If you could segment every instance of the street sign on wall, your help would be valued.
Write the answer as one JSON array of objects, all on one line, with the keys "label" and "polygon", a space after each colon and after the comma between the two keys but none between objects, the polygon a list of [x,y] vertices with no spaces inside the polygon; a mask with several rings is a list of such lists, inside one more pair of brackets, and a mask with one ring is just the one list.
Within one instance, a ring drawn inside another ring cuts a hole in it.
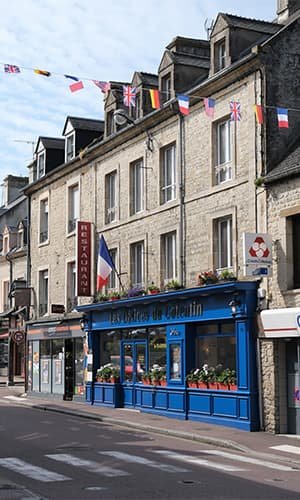
[{"label": "street sign on wall", "polygon": [[272,240],[270,235],[265,233],[243,233],[243,250],[244,272],[244,276],[249,276],[253,277],[257,276],[266,277],[272,276]]}]

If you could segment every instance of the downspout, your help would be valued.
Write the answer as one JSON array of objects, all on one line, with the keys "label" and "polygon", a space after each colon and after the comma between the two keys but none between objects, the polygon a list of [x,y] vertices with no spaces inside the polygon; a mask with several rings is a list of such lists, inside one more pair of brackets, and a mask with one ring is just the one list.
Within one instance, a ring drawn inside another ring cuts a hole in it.
[{"label": "downspout", "polygon": [[186,283],[185,245],[185,209],[184,205],[185,201],[185,139],[184,116],[181,114],[179,114],[179,152],[180,156],[179,175],[179,201],[180,205],[179,210],[180,211],[179,216],[179,280],[181,285],[185,287]]},{"label": "downspout", "polygon": [[[8,343],[8,375],[7,386],[11,386],[14,385],[14,350],[13,341],[11,335],[11,317],[10,315],[8,316],[9,320]],[[9,264],[9,308],[11,309],[12,308],[12,304],[11,287],[13,279],[13,271],[12,262],[10,258],[10,253],[12,252],[8,252],[5,256],[6,259]]]}]

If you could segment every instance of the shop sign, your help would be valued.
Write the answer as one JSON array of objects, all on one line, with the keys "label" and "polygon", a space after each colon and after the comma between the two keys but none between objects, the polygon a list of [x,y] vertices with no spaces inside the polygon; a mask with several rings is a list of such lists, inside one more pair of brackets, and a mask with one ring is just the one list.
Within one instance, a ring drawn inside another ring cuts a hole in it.
[{"label": "shop sign", "polygon": [[197,300],[191,300],[189,301],[184,301],[168,303],[169,304],[155,306],[147,308],[140,307],[122,308],[110,312],[110,321],[111,325],[137,323],[171,321],[193,319],[201,317],[203,313],[203,308],[202,303]]},{"label": "shop sign", "polygon": [[54,314],[62,314],[65,312],[65,308],[64,305],[60,304],[52,304],[51,307],[51,312]]},{"label": "shop sign", "polygon": [[244,276],[258,276],[267,277],[272,276],[272,239],[270,235],[265,233],[243,233],[243,250],[244,272]]},{"label": "shop sign", "polygon": [[76,272],[77,284],[77,289],[76,296],[91,296],[91,223],[89,222],[77,221],[77,268]]}]

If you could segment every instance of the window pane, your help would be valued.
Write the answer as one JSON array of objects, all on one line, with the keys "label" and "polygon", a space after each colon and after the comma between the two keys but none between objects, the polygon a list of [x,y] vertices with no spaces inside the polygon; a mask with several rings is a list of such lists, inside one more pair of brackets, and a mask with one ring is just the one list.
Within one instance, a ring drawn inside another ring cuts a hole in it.
[{"label": "window pane", "polygon": [[162,254],[163,262],[162,260],[163,276],[164,280],[170,280],[175,279],[177,274],[176,263],[176,232],[170,233],[162,236]]},{"label": "window pane", "polygon": [[166,369],[166,333],[165,328],[161,327],[162,328],[154,328],[150,330],[149,335],[149,368],[152,369],[154,365],[160,368]]},{"label": "window pane", "polygon": [[[109,276],[107,288],[110,289],[115,289],[116,287],[116,273],[113,271],[112,271]],[[117,254],[117,249],[109,249],[109,252],[112,260],[114,264],[116,264]]]},{"label": "window pane", "polygon": [[144,284],[144,246],[142,242],[140,242],[131,246],[131,282],[133,287],[140,286],[142,287]]},{"label": "window pane", "polygon": [[106,176],[105,181],[106,197],[105,195],[106,205],[106,223],[108,223],[113,222],[116,218],[116,178],[117,180],[116,172],[112,172]]},{"label": "window pane", "polygon": [[44,270],[46,271],[40,271],[39,276],[39,314],[42,315],[46,314],[48,311],[48,271]]},{"label": "window pane", "polygon": [[76,226],[76,222],[79,218],[79,185],[75,185],[70,187],[68,192],[69,196],[69,204],[68,225],[68,232],[72,232],[75,230]]},{"label": "window pane", "polygon": [[296,288],[300,288],[300,261],[299,257],[300,253],[300,215],[296,215],[292,217],[292,225],[293,247],[293,287]]},{"label": "window pane", "polygon": [[48,240],[48,201],[49,200],[45,199],[40,202],[40,235],[39,242],[42,243]]},{"label": "window pane", "polygon": [[131,194],[131,214],[138,213],[144,209],[144,175],[143,162],[139,161],[132,165],[130,173],[131,189],[130,188]]},{"label": "window pane", "polygon": [[203,365],[208,365],[208,368],[214,368],[218,373],[228,368],[232,370],[236,370],[236,341],[235,336],[212,336],[198,337],[196,341],[196,367],[202,369]]},{"label": "window pane", "polygon": [[170,378],[173,380],[180,380],[181,378],[181,347],[180,343],[174,343],[170,344]]}]

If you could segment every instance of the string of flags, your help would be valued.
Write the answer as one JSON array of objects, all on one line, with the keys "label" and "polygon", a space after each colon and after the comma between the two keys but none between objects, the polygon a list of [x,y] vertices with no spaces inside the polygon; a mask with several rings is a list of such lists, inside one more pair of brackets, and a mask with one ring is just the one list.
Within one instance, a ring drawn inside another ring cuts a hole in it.
[{"label": "string of flags", "polygon": [[[210,97],[190,96],[183,94],[177,94],[176,96],[180,113],[186,116],[189,114],[190,104],[190,97],[194,98],[203,99],[205,115],[213,120],[215,111],[216,100]],[[32,69],[34,73],[48,78],[54,75],[58,75],[58,73],[52,73],[48,71],[36,68],[22,68],[16,65],[4,64],[4,73],[17,74],[21,73],[21,69]],[[123,104],[129,108],[136,106],[136,102],[137,88],[129,85],[123,85]],[[288,109],[279,107],[269,106],[265,106],[267,108],[275,108],[277,113],[278,128],[289,128]],[[149,91],[151,105],[153,109],[160,109],[162,106],[161,94],[165,93],[156,89],[145,89]],[[73,93],[85,88],[82,79],[72,75],[64,74],[65,78],[72,81],[69,85],[69,90]],[[237,101],[230,101],[229,105],[230,109],[230,120],[237,122],[241,120],[241,104]],[[106,81],[94,80],[85,78],[85,80],[90,80],[99,88],[102,93],[106,94],[111,88],[111,83]],[[255,103],[254,108],[257,124],[264,124],[264,107]]]}]

